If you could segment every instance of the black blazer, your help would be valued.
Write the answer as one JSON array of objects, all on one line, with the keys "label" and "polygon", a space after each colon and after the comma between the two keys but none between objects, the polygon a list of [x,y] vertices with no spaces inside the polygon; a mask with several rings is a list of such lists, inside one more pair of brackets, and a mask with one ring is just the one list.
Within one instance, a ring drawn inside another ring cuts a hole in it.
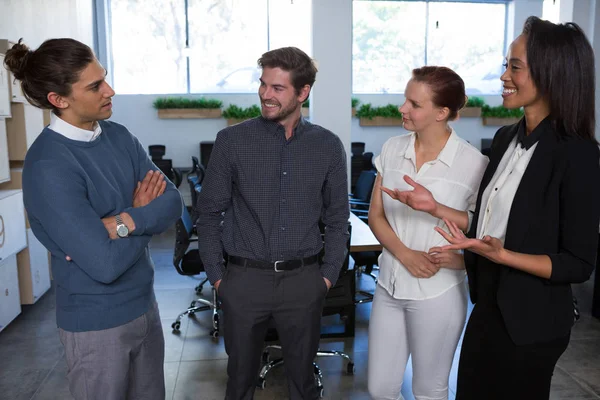
[{"label": "black blazer", "polygon": [[[547,341],[569,334],[573,321],[572,294],[570,284],[584,282],[589,278],[595,266],[600,216],[600,151],[594,142],[573,137],[559,137],[547,118],[538,127],[543,130],[539,142],[522,178],[514,198],[509,216],[505,240],[505,248],[519,253],[548,255],[552,262],[552,273],[550,279],[545,279],[505,266],[501,266],[497,294],[497,302],[508,332],[515,344],[521,345]],[[481,181],[473,222],[468,237],[475,237],[482,196],[510,143],[518,131],[519,123],[498,129],[491,146],[490,161]],[[475,303],[477,299],[477,272],[489,265],[492,261],[465,250],[465,262],[468,275],[471,299]]]}]

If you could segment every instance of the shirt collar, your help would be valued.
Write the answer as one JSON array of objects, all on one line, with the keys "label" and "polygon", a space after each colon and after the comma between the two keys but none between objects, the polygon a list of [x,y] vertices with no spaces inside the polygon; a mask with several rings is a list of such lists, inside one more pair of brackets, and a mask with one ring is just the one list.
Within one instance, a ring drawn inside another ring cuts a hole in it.
[{"label": "shirt collar", "polygon": [[[266,119],[262,116],[258,118],[260,118],[268,129],[271,134],[275,136],[281,134],[282,130],[285,135],[285,131],[283,126],[277,122]],[[305,118],[301,116],[299,121],[293,131],[293,137],[297,136],[301,136],[308,128],[310,124]]]},{"label": "shirt collar", "polygon": [[[459,145],[459,137],[451,126],[451,133],[444,147],[440,152],[435,160],[439,160],[445,164],[449,167],[451,167],[456,155]],[[404,157],[411,160],[416,163],[415,145],[416,133],[411,131],[411,137],[404,150]]]},{"label": "shirt collar", "polygon": [[51,116],[51,122],[48,128],[72,140],[90,142],[97,138],[101,134],[102,130],[99,123],[96,121],[93,125],[93,131],[91,131],[79,128],[65,121],[56,115],[52,111]]},{"label": "shirt collar", "polygon": [[545,119],[541,121],[535,129],[528,135],[526,133],[526,123],[525,118],[522,118],[519,124],[517,134],[517,143],[521,145],[525,150],[529,150],[534,144],[538,142],[548,126],[550,122],[549,116],[545,118]]}]

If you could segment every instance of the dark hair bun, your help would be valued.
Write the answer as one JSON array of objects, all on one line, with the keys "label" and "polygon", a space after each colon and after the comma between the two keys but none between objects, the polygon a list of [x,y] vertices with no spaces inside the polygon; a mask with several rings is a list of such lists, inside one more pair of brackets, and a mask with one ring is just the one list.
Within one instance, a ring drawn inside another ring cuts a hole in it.
[{"label": "dark hair bun", "polygon": [[18,43],[13,46],[12,48],[7,51],[4,63],[6,67],[13,75],[17,79],[22,81],[24,79],[27,62],[30,56],[33,52],[24,44],[21,44],[22,40],[21,38]]}]

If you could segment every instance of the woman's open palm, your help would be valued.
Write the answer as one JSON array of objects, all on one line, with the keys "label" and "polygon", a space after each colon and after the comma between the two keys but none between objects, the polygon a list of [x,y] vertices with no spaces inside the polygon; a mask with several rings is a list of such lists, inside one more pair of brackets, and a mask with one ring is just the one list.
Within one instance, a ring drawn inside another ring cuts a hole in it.
[{"label": "woman's open palm", "polygon": [[444,237],[451,245],[442,246],[442,250],[467,250],[480,255],[489,259],[492,261],[499,263],[501,258],[501,253],[504,249],[502,241],[496,238],[490,236],[486,236],[482,239],[473,239],[466,237],[464,233],[460,230],[456,224],[444,218],[443,219],[449,230],[449,233],[438,227],[433,228]]},{"label": "woman's open palm", "polygon": [[418,211],[423,211],[431,214],[436,208],[437,204],[431,192],[423,186],[416,182],[408,176],[404,174],[404,179],[406,183],[413,187],[413,190],[401,191],[398,189],[390,189],[382,186],[381,190],[388,194],[392,198],[401,202]]}]

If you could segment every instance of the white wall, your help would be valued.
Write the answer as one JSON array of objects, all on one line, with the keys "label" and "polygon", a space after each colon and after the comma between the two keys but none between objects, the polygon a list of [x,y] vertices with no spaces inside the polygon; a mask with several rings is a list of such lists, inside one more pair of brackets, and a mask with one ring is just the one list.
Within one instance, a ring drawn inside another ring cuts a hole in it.
[{"label": "white wall", "polygon": [[[350,176],[350,144],[352,140],[351,135],[351,104],[349,100],[352,94],[352,2],[345,0],[312,0],[312,40],[313,56],[317,63],[319,71],[310,104],[311,121],[325,127],[336,133],[342,141],[347,153],[348,176]],[[333,25],[337,29],[330,29]]]},{"label": "white wall", "polygon": [[93,46],[93,0],[0,0],[0,38],[15,41],[22,37],[24,43],[33,48],[37,47],[45,40],[51,38],[68,37],[76,39],[90,46]]}]

